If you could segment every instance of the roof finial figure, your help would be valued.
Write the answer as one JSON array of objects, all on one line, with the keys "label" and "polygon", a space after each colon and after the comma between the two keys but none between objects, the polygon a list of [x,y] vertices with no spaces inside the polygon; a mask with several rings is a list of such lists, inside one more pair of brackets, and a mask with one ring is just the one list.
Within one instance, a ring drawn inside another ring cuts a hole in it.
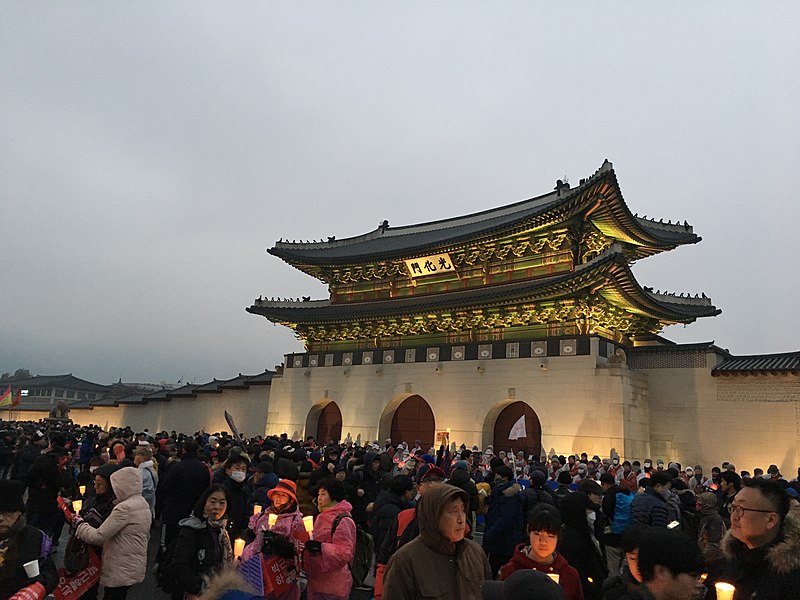
[{"label": "roof finial figure", "polygon": [[384,220],[380,225],[379,227],[382,233],[386,231],[389,227],[389,223],[388,220]]}]

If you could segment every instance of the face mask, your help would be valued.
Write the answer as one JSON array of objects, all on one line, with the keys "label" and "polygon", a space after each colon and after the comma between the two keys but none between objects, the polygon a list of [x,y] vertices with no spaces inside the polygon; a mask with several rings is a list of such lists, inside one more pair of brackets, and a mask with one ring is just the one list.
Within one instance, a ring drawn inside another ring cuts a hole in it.
[{"label": "face mask", "polygon": [[645,462],[644,464],[645,468],[650,468],[652,467],[652,463],[648,462]]},{"label": "face mask", "polygon": [[238,482],[242,482],[244,481],[246,477],[246,473],[241,471],[233,471],[230,475],[230,477],[233,481]]},{"label": "face mask", "polygon": [[619,464],[619,460],[617,459],[615,459],[612,461],[615,466]]},{"label": "face mask", "polygon": [[579,469],[578,472],[581,477],[585,476],[587,472],[583,469]]}]

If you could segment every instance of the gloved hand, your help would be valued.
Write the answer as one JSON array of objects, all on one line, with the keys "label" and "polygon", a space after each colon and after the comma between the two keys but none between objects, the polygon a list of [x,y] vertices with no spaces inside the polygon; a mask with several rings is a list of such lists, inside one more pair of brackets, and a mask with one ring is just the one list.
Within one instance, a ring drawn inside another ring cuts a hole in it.
[{"label": "gloved hand", "polygon": [[321,554],[322,550],[322,542],[315,540],[310,540],[305,543],[305,548],[310,554],[315,555]]},{"label": "gloved hand", "polygon": [[79,515],[74,515],[71,520],[71,528],[76,529],[80,524],[85,522],[83,518]]},{"label": "gloved hand", "polygon": [[74,516],[70,508],[70,505],[63,497],[59,496],[57,498],[57,503],[60,509],[64,513],[65,518],[68,522],[72,520],[73,516]]},{"label": "gloved hand", "polygon": [[274,554],[280,557],[288,560],[294,558],[295,550],[293,543],[285,537],[272,531],[267,530],[263,534],[262,552],[265,554]]},{"label": "gloved hand", "polygon": [[19,590],[19,591],[9,598],[9,600],[42,600],[46,595],[46,590],[43,584],[38,582],[29,585]]}]

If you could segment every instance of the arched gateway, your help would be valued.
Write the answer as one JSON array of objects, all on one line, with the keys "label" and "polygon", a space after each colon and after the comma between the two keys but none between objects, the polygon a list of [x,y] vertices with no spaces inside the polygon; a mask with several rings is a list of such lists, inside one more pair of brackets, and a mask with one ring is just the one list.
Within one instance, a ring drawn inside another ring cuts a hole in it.
[{"label": "arched gateway", "polygon": [[341,412],[337,404],[332,401],[327,404],[322,410],[319,416],[317,428],[316,439],[318,444],[327,444],[328,440],[332,439],[337,442],[341,440],[342,428],[342,417]]},{"label": "arched gateway", "polygon": [[[515,453],[521,450],[527,455],[539,456],[541,451],[541,427],[538,417],[533,409],[526,402],[518,401],[510,404],[501,411],[495,422],[493,440],[494,452],[513,450]],[[510,439],[512,430],[517,426],[514,436],[524,433],[525,435],[516,439]],[[520,431],[520,419],[523,419],[524,431]]]},{"label": "arched gateway", "polygon": [[418,438],[422,442],[422,446],[425,450],[433,445],[435,431],[435,423],[433,413],[428,403],[420,395],[413,395],[402,402],[396,410],[392,418],[390,438],[396,443],[403,441],[407,442],[411,447]]}]

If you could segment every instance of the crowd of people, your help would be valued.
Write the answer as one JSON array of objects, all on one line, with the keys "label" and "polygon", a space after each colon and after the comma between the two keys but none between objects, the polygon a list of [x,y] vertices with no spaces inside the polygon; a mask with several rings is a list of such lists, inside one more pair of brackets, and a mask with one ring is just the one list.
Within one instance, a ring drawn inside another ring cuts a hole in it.
[{"label": "crowd of people", "polygon": [[[435,447],[393,440],[358,445],[349,440],[290,440],[287,435],[237,438],[225,432],[155,432],[58,422],[0,422],[0,599],[38,600],[53,592],[61,578],[99,564],[99,577],[80,597],[120,600],[145,579],[149,565],[156,563],[158,586],[174,599],[262,598],[336,600],[348,598],[355,587],[372,590],[375,600],[528,598],[582,600],[715,598],[718,583],[735,586],[735,599],[800,599],[800,475],[785,478],[775,464],[747,473],[726,462],[708,469],[656,459],[625,460],[612,450],[608,458],[584,454],[541,456],[451,445]],[[65,543],[63,565],[55,564],[53,546]],[[148,556],[151,536],[158,536],[156,556]]]}]

